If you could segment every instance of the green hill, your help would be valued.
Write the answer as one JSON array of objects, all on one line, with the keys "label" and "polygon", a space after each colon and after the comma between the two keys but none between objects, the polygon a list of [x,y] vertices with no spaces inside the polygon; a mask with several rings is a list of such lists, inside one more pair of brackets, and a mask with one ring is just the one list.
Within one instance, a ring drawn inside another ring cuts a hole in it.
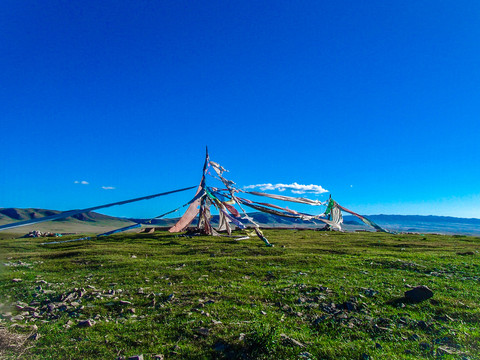
[{"label": "green hill", "polygon": [[[84,214],[80,214],[60,220],[58,220],[25,226],[8,230],[8,233],[23,234],[29,233],[30,231],[37,230],[44,232],[65,233],[99,233],[111,230],[132,224],[130,220],[113,217],[93,212],[89,212]],[[49,216],[60,213],[62,211],[44,209],[30,208],[23,209],[17,208],[0,208],[0,225]]]}]

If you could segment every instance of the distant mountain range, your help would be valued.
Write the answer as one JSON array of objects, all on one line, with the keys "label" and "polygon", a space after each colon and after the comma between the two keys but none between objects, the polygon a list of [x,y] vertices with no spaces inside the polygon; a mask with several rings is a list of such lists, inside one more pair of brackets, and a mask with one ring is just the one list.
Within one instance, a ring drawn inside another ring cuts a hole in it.
[{"label": "distant mountain range", "polygon": [[[401,215],[369,215],[368,218],[388,230],[399,232],[432,233],[469,235],[480,236],[480,219],[473,219],[439,216]],[[89,212],[60,220],[31,225],[14,229],[7,232],[26,233],[32,230],[36,230],[56,232],[87,232],[98,233],[126,226],[135,222],[151,226],[166,227],[172,226],[179,218],[157,219],[148,224],[149,219],[125,218],[118,218],[93,212]],[[319,220],[315,223],[289,218],[285,218],[259,212],[254,212],[249,214],[256,222],[265,227],[278,228],[319,228],[324,226]],[[25,220],[43,217],[56,214],[60,212],[55,210],[35,209],[0,208],[0,225]],[[345,216],[343,227],[346,231],[373,230],[354,216]],[[218,215],[214,215],[212,219],[213,224],[218,223]]]},{"label": "distant mountain range", "polygon": [[[35,229],[43,232],[66,233],[99,233],[126,226],[133,223],[127,219],[118,218],[93,212],[80,214],[60,220],[51,221],[7,230],[5,232],[20,234],[24,234]],[[8,224],[14,222],[35,219],[60,213],[62,211],[32,208],[21,209],[19,208],[0,208],[0,225]]]}]

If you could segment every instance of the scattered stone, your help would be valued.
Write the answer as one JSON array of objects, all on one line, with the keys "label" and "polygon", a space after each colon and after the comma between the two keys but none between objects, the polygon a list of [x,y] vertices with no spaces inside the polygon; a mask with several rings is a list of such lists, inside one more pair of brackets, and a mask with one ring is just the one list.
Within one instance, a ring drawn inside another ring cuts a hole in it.
[{"label": "scattered stone", "polygon": [[73,325],[74,325],[73,321],[69,320],[68,319],[67,323],[66,323],[62,326],[67,329],[71,327]]},{"label": "scattered stone", "polygon": [[205,328],[199,328],[195,330],[197,333],[203,336],[208,336],[209,334],[209,329]]},{"label": "scattered stone", "polygon": [[242,341],[245,339],[245,334],[244,333],[240,333],[239,335],[239,339],[237,340]]},{"label": "scattered stone", "polygon": [[82,328],[91,327],[95,324],[95,321],[89,319],[87,320],[83,320],[78,323],[77,326]]},{"label": "scattered stone", "polygon": [[313,323],[314,325],[318,325],[330,317],[326,315],[323,315],[319,317],[314,320]]},{"label": "scattered stone", "polygon": [[303,359],[311,359],[313,358],[312,354],[311,354],[307,352],[303,352],[298,355],[298,356]]},{"label": "scattered stone", "polygon": [[431,290],[426,286],[422,285],[423,286],[418,286],[412,289],[405,292],[405,298],[415,302],[420,302],[428,299],[432,297],[433,297],[433,291]]},{"label": "scattered stone", "polygon": [[21,311],[22,310],[26,307],[24,306],[28,306],[24,303],[18,302],[19,303],[15,304],[15,307],[16,309]]},{"label": "scattered stone", "polygon": [[379,292],[375,290],[371,289],[363,289],[363,293],[368,297],[372,297],[378,294]]},{"label": "scattered stone", "polygon": [[139,354],[141,355],[137,355],[129,357],[128,360],[144,360],[143,354]]},{"label": "scattered stone", "polygon": [[[131,255],[131,258],[135,259],[138,257],[135,255]],[[142,358],[143,360],[143,357]]]},{"label": "scattered stone", "polygon": [[121,305],[130,305],[133,304],[129,301],[124,300],[120,300],[119,303]]},{"label": "scattered stone", "polygon": [[437,317],[437,320],[446,321],[455,321],[454,319],[447,315],[443,315],[445,316],[441,316]]},{"label": "scattered stone", "polygon": [[165,360],[165,358],[163,354],[158,354],[154,356],[154,360]]},{"label": "scattered stone", "polygon": [[344,309],[348,311],[352,311],[356,310],[357,307],[355,303],[348,301],[343,304]]},{"label": "scattered stone", "polygon": [[165,301],[167,301],[167,302],[172,300],[176,297],[175,296],[173,293],[168,296],[167,297]]},{"label": "scattered stone", "polygon": [[28,341],[29,340],[35,341],[39,339],[41,335],[37,332],[28,337]]},{"label": "scattered stone", "polygon": [[13,280],[12,278],[12,282],[16,282],[15,283],[23,281],[23,280],[18,278],[14,278]]},{"label": "scattered stone", "polygon": [[297,346],[303,348],[305,347],[305,345],[298,341],[290,337],[285,334],[280,334],[280,336],[284,342],[288,343],[291,345]]},{"label": "scattered stone", "polygon": [[455,354],[455,352],[450,349],[446,347],[438,347],[436,351],[437,356],[451,355]]}]

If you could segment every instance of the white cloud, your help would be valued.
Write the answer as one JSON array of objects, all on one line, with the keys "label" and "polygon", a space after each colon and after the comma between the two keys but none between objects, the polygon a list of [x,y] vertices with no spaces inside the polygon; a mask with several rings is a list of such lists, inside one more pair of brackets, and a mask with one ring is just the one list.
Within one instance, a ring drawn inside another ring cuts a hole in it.
[{"label": "white cloud", "polygon": [[80,181],[77,181],[79,180],[73,182],[76,184],[88,185],[90,183],[84,180]]},{"label": "white cloud", "polygon": [[310,193],[317,194],[321,194],[329,191],[320,186],[312,184],[309,185],[299,184],[295,182],[291,184],[271,184],[271,183],[251,185],[245,186],[245,189],[250,189],[259,188],[263,191],[268,190],[275,190],[284,191],[288,189],[293,193],[298,194]]},{"label": "white cloud", "polygon": [[102,186],[102,189],[107,190],[112,190],[116,188],[112,186],[111,186]]}]

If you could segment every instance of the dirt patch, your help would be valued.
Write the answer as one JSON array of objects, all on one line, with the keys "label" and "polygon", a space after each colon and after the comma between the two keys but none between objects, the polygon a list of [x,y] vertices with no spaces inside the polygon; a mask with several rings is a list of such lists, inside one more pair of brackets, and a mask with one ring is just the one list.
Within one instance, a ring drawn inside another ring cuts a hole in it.
[{"label": "dirt patch", "polygon": [[10,332],[6,328],[0,327],[0,360],[8,357],[6,356],[15,356],[15,358],[19,358],[19,357],[26,349],[26,342],[29,335],[23,334],[18,334]]}]

